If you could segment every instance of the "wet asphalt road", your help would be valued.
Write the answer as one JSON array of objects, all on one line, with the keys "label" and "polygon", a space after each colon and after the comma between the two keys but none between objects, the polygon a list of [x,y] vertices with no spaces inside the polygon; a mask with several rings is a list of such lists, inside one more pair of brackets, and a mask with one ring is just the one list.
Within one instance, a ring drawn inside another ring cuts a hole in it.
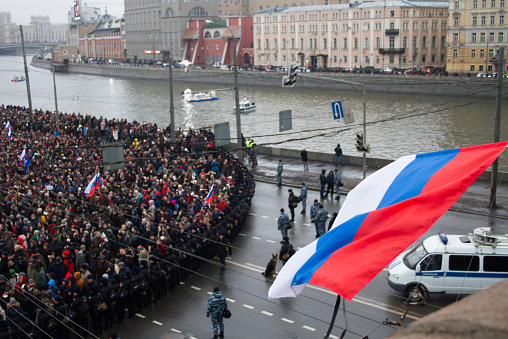
[{"label": "wet asphalt road", "polygon": [[[267,295],[272,279],[260,275],[273,253],[279,253],[281,234],[276,228],[276,220],[282,207],[287,209],[287,187],[258,182],[249,217],[241,234],[234,243],[233,255],[227,259],[228,267],[225,274],[221,276],[215,262],[203,266],[174,291],[138,315],[113,329],[123,338],[213,338],[211,321],[206,316],[207,300],[214,286],[218,286],[228,299],[228,305],[233,314],[232,319],[225,319],[225,338],[322,338],[326,332],[336,298],[335,294],[318,287],[308,285],[297,299],[268,300]],[[384,319],[399,320],[403,298],[387,285],[385,271],[381,273],[361,291],[350,303],[346,303],[346,317],[348,328],[345,338],[361,338],[367,334],[370,338],[385,338],[398,327],[383,325]],[[508,233],[508,227],[505,221],[451,211],[446,214],[425,234],[423,238],[441,231],[451,234],[462,234],[465,223],[473,228],[487,225],[494,226],[495,233]],[[309,223],[309,203],[320,196],[318,191],[309,190],[307,214],[296,213],[295,227],[288,232],[294,247],[302,247],[314,240],[315,232],[313,224]],[[455,301],[458,297],[438,295],[430,298],[426,306],[411,306],[405,323],[410,323]],[[337,317],[331,338],[338,338],[346,324],[342,310]],[[331,213],[340,209],[340,203],[333,200],[323,200],[324,207]],[[297,194],[300,189],[294,189]]]}]

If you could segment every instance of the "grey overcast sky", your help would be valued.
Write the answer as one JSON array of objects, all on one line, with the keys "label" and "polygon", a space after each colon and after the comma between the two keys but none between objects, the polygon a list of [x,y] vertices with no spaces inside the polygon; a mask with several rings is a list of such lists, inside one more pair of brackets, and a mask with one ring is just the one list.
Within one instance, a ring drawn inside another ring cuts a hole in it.
[{"label": "grey overcast sky", "polygon": [[[38,0],[0,0],[0,12],[11,12],[11,20],[17,25],[29,25],[31,16],[40,15],[44,16],[49,15],[51,23],[68,23],[67,15],[73,6],[73,0],[48,0],[44,1]],[[124,9],[124,0],[96,0],[86,1],[80,0],[82,6],[86,4],[89,6],[100,7],[102,15],[104,14],[105,6],[107,6],[108,14],[115,16],[119,18],[123,15]]]}]

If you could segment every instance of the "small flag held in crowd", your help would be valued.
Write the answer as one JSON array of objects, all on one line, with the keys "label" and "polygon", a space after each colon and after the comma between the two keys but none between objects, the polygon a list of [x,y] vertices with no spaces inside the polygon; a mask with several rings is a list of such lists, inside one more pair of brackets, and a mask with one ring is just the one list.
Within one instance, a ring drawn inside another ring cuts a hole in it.
[{"label": "small flag held in crowd", "polygon": [[5,129],[7,129],[7,139],[8,141],[11,137],[12,131],[11,129],[11,125],[9,121],[8,120],[5,126]]},{"label": "small flag held in crowd", "polygon": [[100,173],[97,173],[92,179],[86,188],[84,192],[87,198],[88,197],[92,197],[95,192],[95,190],[103,186],[103,181],[100,175]]},{"label": "small flag held in crowd", "polygon": [[20,160],[18,165],[24,167],[24,171],[23,171],[25,174],[28,167],[31,163],[29,159],[28,160],[28,155],[26,151],[26,146],[25,146],[21,154],[18,156],[19,160]]},{"label": "small flag held in crowd", "polygon": [[208,204],[209,207],[210,205],[216,197],[214,194],[213,190],[214,184],[212,184],[212,186],[206,198],[205,199],[203,204],[202,207],[203,208],[205,204]]}]

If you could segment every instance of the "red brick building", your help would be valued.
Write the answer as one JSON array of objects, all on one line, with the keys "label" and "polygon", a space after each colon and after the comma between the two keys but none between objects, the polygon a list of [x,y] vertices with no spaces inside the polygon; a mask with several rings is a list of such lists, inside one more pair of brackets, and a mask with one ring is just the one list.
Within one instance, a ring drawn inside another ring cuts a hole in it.
[{"label": "red brick building", "polygon": [[253,22],[252,18],[241,17],[237,18],[229,18],[225,20],[217,20],[213,22],[206,22],[205,20],[193,21],[188,21],[188,28],[183,36],[184,46],[184,54],[185,59],[197,65],[211,65],[216,63],[232,65],[234,44],[237,43],[237,56],[238,66],[247,63],[253,64]]}]

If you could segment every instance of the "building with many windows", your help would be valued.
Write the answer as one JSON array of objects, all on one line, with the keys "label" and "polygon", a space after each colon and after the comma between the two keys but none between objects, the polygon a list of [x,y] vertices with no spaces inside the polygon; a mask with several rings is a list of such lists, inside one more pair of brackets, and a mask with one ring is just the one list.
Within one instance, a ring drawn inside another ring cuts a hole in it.
[{"label": "building with many windows", "polygon": [[20,41],[19,27],[17,27],[15,23],[11,21],[11,12],[0,12],[0,43],[19,43]]},{"label": "building with many windows", "polygon": [[282,66],[296,61],[300,66],[315,67],[343,67],[360,68],[368,66],[378,68],[417,68],[429,65],[438,66],[446,66],[446,41],[448,14],[448,1],[379,1],[372,2],[341,4],[322,6],[313,6],[265,9],[254,14],[254,50],[255,64]]},{"label": "building with many windows", "polygon": [[106,14],[102,17],[102,21],[92,30],[79,38],[79,52],[82,57],[90,57],[102,59],[125,59],[125,51],[123,47],[122,38],[121,23],[123,19],[118,19],[114,20],[110,15]]},{"label": "building with many windows", "polygon": [[505,21],[508,0],[452,0],[449,4],[449,25],[448,34],[447,67],[449,71],[458,72],[493,72],[497,66],[488,61],[496,55],[496,47],[501,46],[507,46],[508,25]]},{"label": "building with many windows", "polygon": [[210,19],[217,18],[218,9],[217,0],[125,0],[125,38],[127,50],[127,57],[134,59],[151,59],[150,54],[145,54],[145,50],[153,50],[162,52],[156,56],[157,61],[163,59],[162,51],[171,51],[174,59],[179,60],[183,59],[184,52],[183,35],[187,30],[188,26],[188,21]]}]

